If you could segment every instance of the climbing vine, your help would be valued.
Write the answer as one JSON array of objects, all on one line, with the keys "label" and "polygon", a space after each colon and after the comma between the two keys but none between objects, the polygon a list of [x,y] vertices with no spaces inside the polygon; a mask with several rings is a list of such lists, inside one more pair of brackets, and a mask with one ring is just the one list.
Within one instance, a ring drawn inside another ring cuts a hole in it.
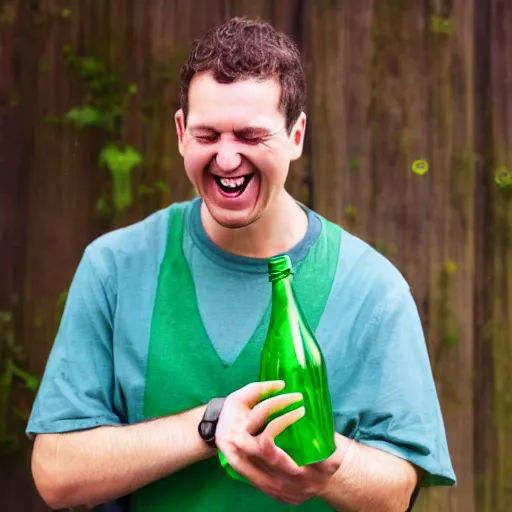
[{"label": "climbing vine", "polygon": [[39,385],[39,379],[24,369],[25,356],[21,346],[15,341],[14,316],[11,311],[0,311],[0,456],[13,452],[18,448],[19,439],[16,433],[17,429],[12,419],[14,411],[14,417],[26,423],[32,403]]},{"label": "climbing vine", "polygon": [[[78,56],[70,46],[65,46],[63,50],[64,57],[69,68],[77,73],[88,89],[87,102],[83,105],[71,108],[64,116],[65,121],[72,124],[78,129],[93,128],[102,129],[112,138],[101,151],[98,156],[98,164],[107,168],[111,178],[113,192],[111,202],[114,206],[116,211],[121,212],[130,206],[133,201],[132,186],[132,170],[144,161],[142,154],[134,147],[119,142],[120,125],[130,97],[138,93],[136,84],[124,85],[120,77],[110,71],[105,63],[94,57],[88,56]],[[109,214],[109,203],[104,195],[98,199],[96,207],[98,215],[104,216]]]}]

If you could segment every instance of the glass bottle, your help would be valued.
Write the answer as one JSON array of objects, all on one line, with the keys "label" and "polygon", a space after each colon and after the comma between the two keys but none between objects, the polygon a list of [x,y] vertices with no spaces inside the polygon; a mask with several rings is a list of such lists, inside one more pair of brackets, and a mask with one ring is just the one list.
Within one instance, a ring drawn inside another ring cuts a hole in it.
[{"label": "glass bottle", "polygon": [[[302,311],[292,286],[293,274],[291,260],[287,254],[268,259],[269,279],[272,284],[272,297],[270,322],[261,357],[259,381],[283,380],[286,386],[280,391],[264,396],[261,400],[280,394],[298,392],[303,395],[303,400],[276,412],[267,419],[267,424],[276,417],[302,406],[306,407],[304,416],[284,430],[275,440],[276,445],[282,449],[300,466],[319,462],[331,456],[335,450],[335,426],[324,358],[319,345]],[[223,455],[219,452],[220,463],[232,477],[247,482],[243,477],[233,470]]]},{"label": "glass bottle", "polygon": [[269,328],[263,349],[260,366],[259,381],[282,380],[286,384],[284,389],[274,394],[301,392],[304,400],[270,416],[268,422],[280,415],[303,405],[305,409],[305,415],[278,435],[275,440],[276,445],[282,449],[300,466],[322,461],[332,455],[335,450],[335,425],[324,357],[297,299],[292,285],[293,275],[292,264],[288,255],[273,257],[268,262],[270,278],[272,285],[272,307]]}]

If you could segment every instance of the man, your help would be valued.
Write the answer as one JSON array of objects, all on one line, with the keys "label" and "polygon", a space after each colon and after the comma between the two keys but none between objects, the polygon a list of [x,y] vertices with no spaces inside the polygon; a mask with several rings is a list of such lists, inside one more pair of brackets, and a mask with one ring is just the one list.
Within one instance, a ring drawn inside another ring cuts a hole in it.
[{"label": "man", "polygon": [[[236,17],[213,29],[193,44],[181,73],[181,108],[175,116],[179,147],[187,175],[200,197],[165,209],[136,224],[101,237],[87,247],[73,280],[61,324],[26,432],[35,437],[32,466],[35,482],[43,498],[54,508],[108,503],[123,497],[127,511],[285,511],[406,511],[420,486],[453,485],[455,481],[420,320],[407,283],[392,264],[366,244],[294,200],[284,189],[290,163],[301,156],[305,131],[305,81],[299,53],[290,39],[265,22]],[[287,392],[260,402],[263,393],[282,388],[282,382],[258,383],[259,358],[269,319],[270,289],[266,258],[288,252],[295,267],[294,287],[325,355],[337,431],[335,452],[327,461],[301,468],[273,444],[274,437],[300,417],[300,410],[280,417],[265,425],[269,413],[298,399]],[[253,485],[229,477],[219,462],[217,449],[225,455],[230,465]]]}]

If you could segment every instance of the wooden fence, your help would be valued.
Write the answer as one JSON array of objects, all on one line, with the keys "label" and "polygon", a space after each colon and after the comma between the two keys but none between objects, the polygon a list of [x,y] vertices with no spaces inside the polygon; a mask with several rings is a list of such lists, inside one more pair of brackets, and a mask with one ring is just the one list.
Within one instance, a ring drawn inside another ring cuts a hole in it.
[{"label": "wooden fence", "polygon": [[[0,0],[0,312],[0,349],[4,341],[4,363],[0,375],[7,382],[5,356],[9,336],[28,353],[22,368],[40,376],[53,340],[65,292],[85,245],[103,232],[136,221],[160,207],[193,196],[177,151],[173,115],[178,105],[178,72],[191,39],[206,27],[236,14],[260,15],[296,37],[304,54],[309,86],[306,156],[292,167],[288,188],[296,197],[377,247],[400,268],[410,283],[421,312],[459,485],[452,489],[436,489],[422,494],[418,512],[509,512],[512,508],[512,371],[512,63],[512,3],[508,0],[145,0]],[[30,483],[28,444],[22,438],[20,451],[0,459],[0,504],[4,511],[46,511]],[[112,176],[121,170],[111,162],[127,144],[136,151],[122,161],[128,169],[140,153],[143,162],[132,167],[132,199],[114,190]],[[25,395],[17,386],[5,412],[0,394],[0,430],[21,428],[11,413]],[[96,129],[76,126],[95,121]],[[88,103],[98,109],[82,109]]]}]

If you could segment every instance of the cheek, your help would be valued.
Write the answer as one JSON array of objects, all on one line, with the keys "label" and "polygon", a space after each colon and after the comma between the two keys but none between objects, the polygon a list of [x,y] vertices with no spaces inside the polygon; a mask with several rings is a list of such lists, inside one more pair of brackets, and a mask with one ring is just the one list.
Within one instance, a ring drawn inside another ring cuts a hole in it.
[{"label": "cheek", "polygon": [[260,148],[256,151],[252,152],[247,152],[247,157],[258,170],[263,174],[265,179],[273,183],[277,183],[281,182],[285,179],[287,172],[287,168],[289,161],[286,156],[282,151],[277,151],[273,148]]},{"label": "cheek", "polygon": [[185,169],[188,175],[194,176],[202,172],[209,163],[213,157],[212,151],[204,148],[193,143],[189,143],[184,148],[184,154],[183,156]]}]

